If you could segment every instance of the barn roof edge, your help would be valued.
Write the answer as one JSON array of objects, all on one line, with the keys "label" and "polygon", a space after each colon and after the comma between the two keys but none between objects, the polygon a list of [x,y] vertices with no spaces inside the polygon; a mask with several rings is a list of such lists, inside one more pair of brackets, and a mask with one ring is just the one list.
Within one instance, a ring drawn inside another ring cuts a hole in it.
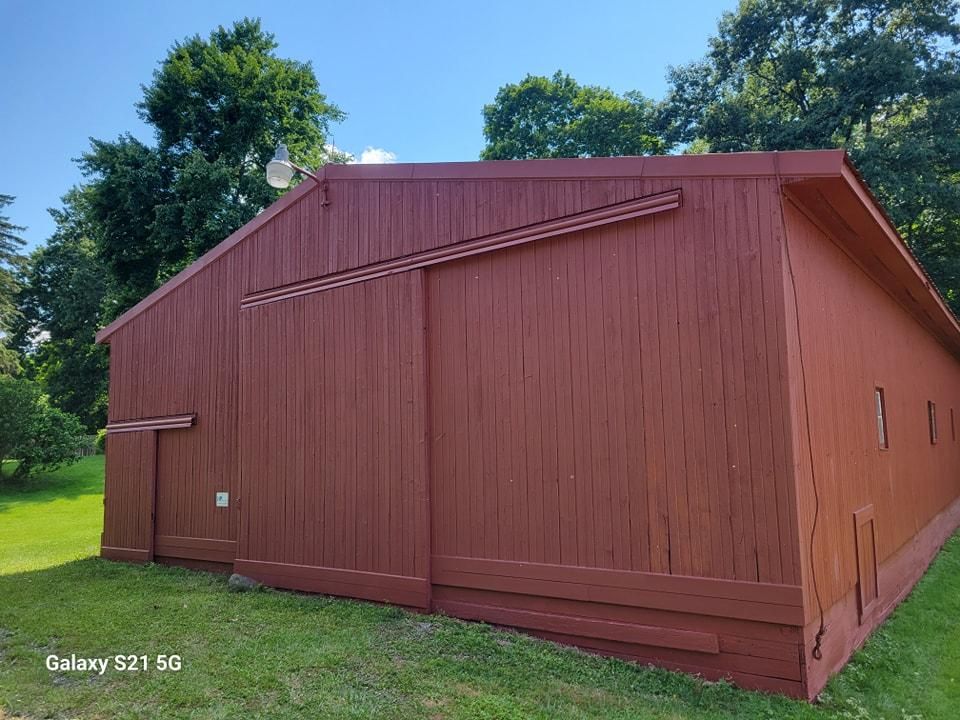
[{"label": "barn roof edge", "polygon": [[[538,180],[642,178],[735,177],[841,177],[847,154],[842,150],[798,150],[800,151],[725,153],[697,155],[681,155],[479,161],[470,162],[406,163],[371,165],[325,165],[317,173],[321,180],[343,181],[358,180],[410,181],[449,180]],[[317,189],[316,183],[305,180],[205,254],[96,333],[96,342],[105,344],[113,334],[226,253],[273,218]]]}]

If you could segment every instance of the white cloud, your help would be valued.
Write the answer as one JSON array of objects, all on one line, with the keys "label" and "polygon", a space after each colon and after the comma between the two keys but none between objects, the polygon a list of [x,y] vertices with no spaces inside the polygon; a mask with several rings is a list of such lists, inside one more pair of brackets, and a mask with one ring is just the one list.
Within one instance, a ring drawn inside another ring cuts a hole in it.
[{"label": "white cloud", "polygon": [[371,146],[367,146],[360,155],[359,164],[382,164],[395,163],[397,159],[396,153],[380,148],[376,148]]},{"label": "white cloud", "polygon": [[353,154],[343,150],[335,145],[330,143],[324,144],[324,155],[325,153],[324,163],[335,162],[355,163],[356,159]]},{"label": "white cloud", "polygon": [[326,143],[324,147],[324,163],[369,164],[387,164],[396,162],[397,158],[395,153],[382,148],[370,146],[365,147],[359,157],[331,143]]}]

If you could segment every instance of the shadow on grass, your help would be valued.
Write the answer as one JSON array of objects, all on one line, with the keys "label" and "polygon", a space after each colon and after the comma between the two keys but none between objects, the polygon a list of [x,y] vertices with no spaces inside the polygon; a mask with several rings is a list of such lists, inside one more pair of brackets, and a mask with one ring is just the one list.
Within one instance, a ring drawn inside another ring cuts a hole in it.
[{"label": "shadow on grass", "polygon": [[33,504],[50,502],[62,499],[75,499],[83,496],[103,494],[103,482],[102,459],[95,468],[85,467],[91,464],[91,459],[85,458],[74,464],[62,467],[56,471],[19,480],[12,480],[5,476],[0,478],[0,513],[27,503]]}]

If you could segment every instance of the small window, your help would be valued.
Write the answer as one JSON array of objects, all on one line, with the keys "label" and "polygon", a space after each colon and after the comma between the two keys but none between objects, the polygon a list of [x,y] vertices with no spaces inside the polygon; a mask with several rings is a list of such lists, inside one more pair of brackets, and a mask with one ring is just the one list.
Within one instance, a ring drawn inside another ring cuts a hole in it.
[{"label": "small window", "polygon": [[936,444],[938,439],[937,423],[936,416],[936,407],[934,402],[928,400],[928,414],[929,424],[930,440],[931,444]]},{"label": "small window", "polygon": [[887,427],[884,391],[882,387],[875,387],[875,408],[879,447],[882,449],[889,449],[889,443]]}]

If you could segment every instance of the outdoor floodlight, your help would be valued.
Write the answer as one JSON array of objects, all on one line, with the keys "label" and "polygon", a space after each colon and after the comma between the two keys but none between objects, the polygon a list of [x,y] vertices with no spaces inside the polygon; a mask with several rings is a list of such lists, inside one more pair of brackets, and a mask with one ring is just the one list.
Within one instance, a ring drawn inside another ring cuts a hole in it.
[{"label": "outdoor floodlight", "polygon": [[292,163],[289,158],[289,153],[286,145],[282,143],[277,146],[274,157],[266,166],[266,178],[269,185],[274,188],[283,189],[288,188],[295,173],[299,172],[319,182],[318,178],[311,172]]}]

